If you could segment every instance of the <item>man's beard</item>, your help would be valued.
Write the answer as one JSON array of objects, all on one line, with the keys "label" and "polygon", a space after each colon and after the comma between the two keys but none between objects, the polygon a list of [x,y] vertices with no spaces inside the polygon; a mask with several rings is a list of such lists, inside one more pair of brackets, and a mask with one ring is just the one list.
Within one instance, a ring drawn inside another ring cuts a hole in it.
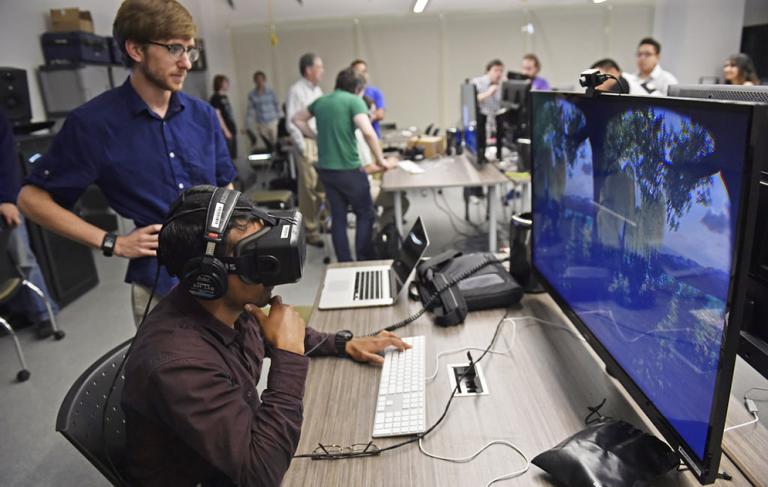
[{"label": "man's beard", "polygon": [[142,65],[142,70],[145,77],[150,83],[163,90],[175,92],[181,90],[181,86],[177,87],[167,82],[162,76],[150,69],[150,68],[147,64]]}]

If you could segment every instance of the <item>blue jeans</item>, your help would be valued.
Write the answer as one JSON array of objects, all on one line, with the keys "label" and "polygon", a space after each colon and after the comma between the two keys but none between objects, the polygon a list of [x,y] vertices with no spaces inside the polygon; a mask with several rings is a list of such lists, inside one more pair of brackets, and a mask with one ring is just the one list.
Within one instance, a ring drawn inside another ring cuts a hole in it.
[{"label": "blue jeans", "polygon": [[[52,312],[57,315],[59,308],[53,300],[45,282],[42,273],[35,256],[31,249],[25,221],[22,215],[20,225],[13,230],[8,247],[8,251],[13,260],[18,264],[27,280],[42,290],[51,302]],[[49,319],[45,302],[29,288],[23,285],[6,305],[11,312],[23,315],[30,321],[35,323]]]},{"label": "blue jeans", "polygon": [[318,168],[318,175],[326,190],[326,197],[330,205],[332,226],[331,230],[333,243],[338,262],[347,262],[353,260],[351,254],[347,233],[347,210],[350,206],[356,217],[355,247],[356,251],[356,260],[367,260],[372,258],[372,236],[375,213],[374,207],[370,192],[370,186],[367,176],[362,169],[350,170],[333,170]]}]

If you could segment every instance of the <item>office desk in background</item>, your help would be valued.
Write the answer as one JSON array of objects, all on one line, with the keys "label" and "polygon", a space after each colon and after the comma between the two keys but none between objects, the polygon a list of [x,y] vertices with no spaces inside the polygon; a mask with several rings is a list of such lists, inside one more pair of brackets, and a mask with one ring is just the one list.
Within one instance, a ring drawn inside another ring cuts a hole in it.
[{"label": "office desk in background", "polygon": [[[588,345],[566,330],[536,322],[519,320],[515,342],[511,323],[504,325],[494,348],[500,350],[511,349],[511,355],[487,355],[480,364],[488,383],[490,395],[471,398],[455,398],[444,421],[424,441],[425,448],[432,453],[453,457],[467,456],[494,439],[504,439],[518,446],[531,458],[585,427],[587,408],[608,399],[601,413],[653,430],[619,385],[604,372],[604,366]],[[294,459],[282,485],[286,486],[447,487],[482,487],[491,479],[523,467],[523,459],[504,446],[491,447],[470,463],[458,464],[427,458],[414,443],[376,457],[337,461]],[[311,360],[304,403],[304,423],[297,453],[310,453],[321,443],[345,445],[370,442],[380,375],[380,368],[332,358],[319,358]],[[469,313],[464,325],[447,328],[434,326],[428,314],[397,332],[401,336],[426,335],[427,374],[433,374],[435,353],[467,346],[486,348],[505,309]],[[404,294],[394,306],[349,310],[318,311],[316,302],[309,324],[326,332],[348,328],[359,336],[400,320],[420,308]],[[724,454],[720,467],[734,477],[733,482],[719,481],[714,485],[723,487],[764,486],[768,478],[765,447],[757,451],[755,439],[765,445],[768,434],[762,425],[726,434],[726,450],[752,452],[739,457],[752,482]],[[438,419],[451,393],[445,365],[466,362],[465,352],[440,358],[438,377],[426,387],[428,427]],[[520,305],[510,309],[510,317],[536,316],[574,329],[547,295],[526,296]],[[502,486],[553,486],[541,470],[532,465],[528,474],[498,483]],[[665,487],[693,487],[699,485],[690,472],[674,474],[655,485]],[[737,424],[750,419],[739,400],[733,400],[727,424]],[[375,439],[375,444],[382,449],[408,437]]]},{"label": "office desk in background", "polygon": [[485,164],[480,170],[474,166],[462,155],[425,160],[417,164],[425,171],[418,174],[412,174],[400,169],[393,169],[383,174],[381,190],[394,192],[395,216],[397,229],[400,235],[404,235],[400,194],[405,191],[427,189],[438,189],[450,187],[476,187],[480,186],[488,188],[489,215],[489,251],[495,252],[497,247],[497,216],[499,202],[497,187],[508,182],[508,179],[491,164]]}]

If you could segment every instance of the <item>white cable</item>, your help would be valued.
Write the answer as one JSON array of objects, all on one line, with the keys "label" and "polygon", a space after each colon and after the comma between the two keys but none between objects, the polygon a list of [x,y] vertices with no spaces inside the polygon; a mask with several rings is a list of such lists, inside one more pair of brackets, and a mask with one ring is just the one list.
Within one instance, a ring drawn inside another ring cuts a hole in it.
[{"label": "white cable", "polygon": [[[502,320],[502,325],[506,322],[511,322],[513,331],[510,345],[506,346],[506,351],[494,350],[488,350],[488,353],[500,355],[507,355],[512,356],[510,346],[513,346],[516,339],[517,331],[517,320],[529,320],[544,324],[567,331],[583,341],[585,339],[574,330],[561,324],[545,320],[532,316],[525,316],[523,317],[509,317]],[[470,350],[483,352],[487,349],[471,346],[455,349],[442,351],[437,353],[435,357],[435,371],[425,378],[426,382],[433,382],[439,373],[439,361],[440,357]]]},{"label": "white cable", "polygon": [[425,455],[432,458],[453,463],[467,463],[475,458],[488,448],[497,444],[509,447],[522,457],[525,462],[525,466],[520,469],[495,478],[489,481],[484,487],[488,487],[499,481],[509,479],[520,476],[528,471],[530,467],[530,461],[526,455],[516,446],[510,442],[503,440],[495,440],[488,443],[480,449],[471,455],[464,457],[453,458],[445,457],[426,451],[424,447],[422,437],[419,440],[419,450]]},{"label": "white cable", "polygon": [[[466,463],[474,459],[488,448],[494,445],[503,445],[509,447],[522,457],[525,462],[525,466],[521,469],[492,479],[484,487],[488,487],[497,482],[517,477],[527,472],[530,467],[530,461],[526,455],[515,445],[505,440],[494,440],[490,442],[471,455],[464,457],[455,458],[445,457],[429,452],[424,448],[422,437],[419,440],[419,449],[425,455],[432,458],[453,463]],[[525,316],[523,317],[508,317],[503,319],[499,326],[501,326],[507,322],[512,323],[512,336],[509,343],[506,348],[506,351],[492,350],[493,342],[487,350],[487,353],[512,356],[511,346],[513,348],[517,335],[517,320],[530,320],[541,324],[545,324],[567,331],[583,341],[584,339],[578,332],[566,326],[532,316]],[[435,372],[426,378],[427,383],[434,380],[439,372],[439,361],[440,357],[469,350],[476,350],[486,352],[486,348],[472,347],[464,347],[462,348],[442,351],[436,354],[435,359]]]},{"label": "white cable", "polygon": [[[470,350],[484,352],[486,348],[472,347],[465,347],[457,349],[449,350],[439,352],[435,357],[435,372],[425,378],[426,382],[430,382],[434,380],[437,376],[439,372],[439,358],[443,356]],[[488,350],[488,353],[493,354],[503,355],[507,355],[507,352],[495,350]]]},{"label": "white cable", "polygon": [[758,414],[755,412],[752,413],[754,419],[739,425],[736,425],[728,427],[724,429],[724,432],[726,432],[741,428],[757,423],[759,420]]}]

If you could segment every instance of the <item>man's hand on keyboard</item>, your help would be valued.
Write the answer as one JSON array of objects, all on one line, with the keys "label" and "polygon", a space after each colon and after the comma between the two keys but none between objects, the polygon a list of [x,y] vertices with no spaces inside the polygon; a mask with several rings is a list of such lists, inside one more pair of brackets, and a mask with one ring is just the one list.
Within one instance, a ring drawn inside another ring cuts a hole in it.
[{"label": "man's hand on keyboard", "polygon": [[346,352],[349,357],[356,361],[380,365],[384,363],[384,358],[377,353],[383,352],[389,347],[394,347],[402,352],[412,346],[404,342],[395,334],[387,331],[383,331],[375,336],[356,337],[346,343]]}]

